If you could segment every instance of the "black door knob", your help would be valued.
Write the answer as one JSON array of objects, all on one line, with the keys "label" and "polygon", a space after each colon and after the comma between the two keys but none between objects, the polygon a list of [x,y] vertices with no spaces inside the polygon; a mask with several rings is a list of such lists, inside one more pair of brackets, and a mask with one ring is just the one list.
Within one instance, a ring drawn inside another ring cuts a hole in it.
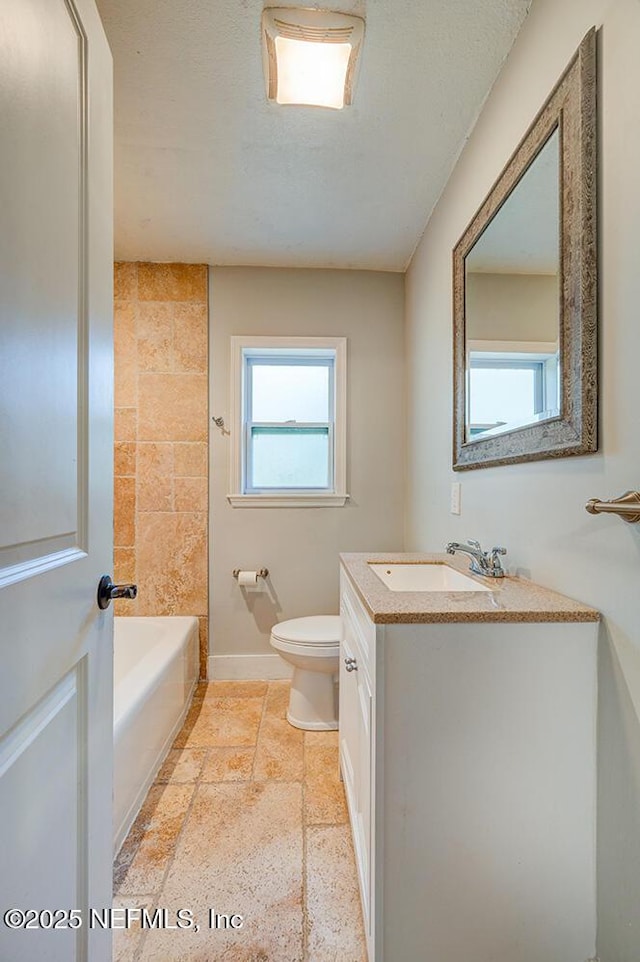
[{"label": "black door knob", "polygon": [[97,593],[97,601],[98,607],[102,610],[108,608],[112,600],[119,598],[135,599],[137,595],[137,585],[133,584],[127,584],[115,585],[109,575],[103,575],[99,581]]}]

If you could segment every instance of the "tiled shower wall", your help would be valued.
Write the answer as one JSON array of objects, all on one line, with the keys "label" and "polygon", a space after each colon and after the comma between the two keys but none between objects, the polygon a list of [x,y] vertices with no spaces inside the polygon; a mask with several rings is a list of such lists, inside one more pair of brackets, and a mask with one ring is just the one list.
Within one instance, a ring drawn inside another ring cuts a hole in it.
[{"label": "tiled shower wall", "polygon": [[200,655],[201,677],[206,677],[208,646],[208,273],[206,265],[119,263],[115,265],[114,339],[115,343],[115,468],[114,569],[116,581],[136,581],[139,596],[135,602],[116,602],[117,615],[197,615],[200,622]]}]

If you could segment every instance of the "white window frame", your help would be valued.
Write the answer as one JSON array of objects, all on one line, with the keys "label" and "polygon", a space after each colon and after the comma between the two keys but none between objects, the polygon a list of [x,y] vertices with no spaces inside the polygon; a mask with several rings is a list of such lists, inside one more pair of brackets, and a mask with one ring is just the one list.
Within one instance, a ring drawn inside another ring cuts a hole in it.
[{"label": "white window frame", "polygon": [[[242,335],[231,337],[231,432],[230,493],[226,496],[233,507],[341,507],[349,498],[346,488],[346,457],[347,339],[334,337],[266,337]],[[245,375],[248,358],[271,354],[280,359],[289,355],[293,358],[312,358],[315,354],[333,358],[333,388],[330,399],[330,412],[333,416],[329,424],[330,464],[333,468],[333,487],[325,489],[295,489],[255,491],[246,489],[245,482],[248,444],[247,437],[248,430]]]},{"label": "white window frame", "polygon": [[[560,385],[559,370],[560,359],[558,342],[531,342],[507,341],[470,340],[467,346],[466,419],[469,434],[475,428],[482,428],[482,433],[466,438],[472,441],[482,439],[527,425],[557,417],[560,411],[561,400],[559,394]],[[470,379],[472,369],[495,366],[507,369],[529,369],[533,371],[536,379],[535,387],[537,412],[521,424],[516,421],[494,426],[472,423],[470,409],[471,402]]]}]

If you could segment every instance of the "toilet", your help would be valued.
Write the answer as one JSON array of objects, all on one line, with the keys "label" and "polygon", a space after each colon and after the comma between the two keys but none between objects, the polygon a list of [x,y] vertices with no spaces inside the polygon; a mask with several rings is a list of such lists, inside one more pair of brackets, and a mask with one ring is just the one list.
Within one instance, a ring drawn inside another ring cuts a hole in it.
[{"label": "toilet", "polygon": [[298,618],[282,622],[272,626],[270,644],[293,668],[287,719],[294,727],[306,730],[333,730],[338,729],[336,697],[334,678],[338,671],[341,630],[341,620],[339,616],[318,615]]}]

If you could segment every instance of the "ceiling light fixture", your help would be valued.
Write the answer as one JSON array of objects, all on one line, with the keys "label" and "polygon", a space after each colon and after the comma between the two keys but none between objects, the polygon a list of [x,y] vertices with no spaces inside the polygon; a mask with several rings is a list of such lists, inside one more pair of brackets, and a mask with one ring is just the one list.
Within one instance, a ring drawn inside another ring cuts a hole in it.
[{"label": "ceiling light fixture", "polygon": [[359,17],[323,10],[274,7],[264,9],[262,18],[263,56],[267,98],[281,104],[324,106],[338,109],[351,104],[358,58],[364,35],[364,20]]}]

